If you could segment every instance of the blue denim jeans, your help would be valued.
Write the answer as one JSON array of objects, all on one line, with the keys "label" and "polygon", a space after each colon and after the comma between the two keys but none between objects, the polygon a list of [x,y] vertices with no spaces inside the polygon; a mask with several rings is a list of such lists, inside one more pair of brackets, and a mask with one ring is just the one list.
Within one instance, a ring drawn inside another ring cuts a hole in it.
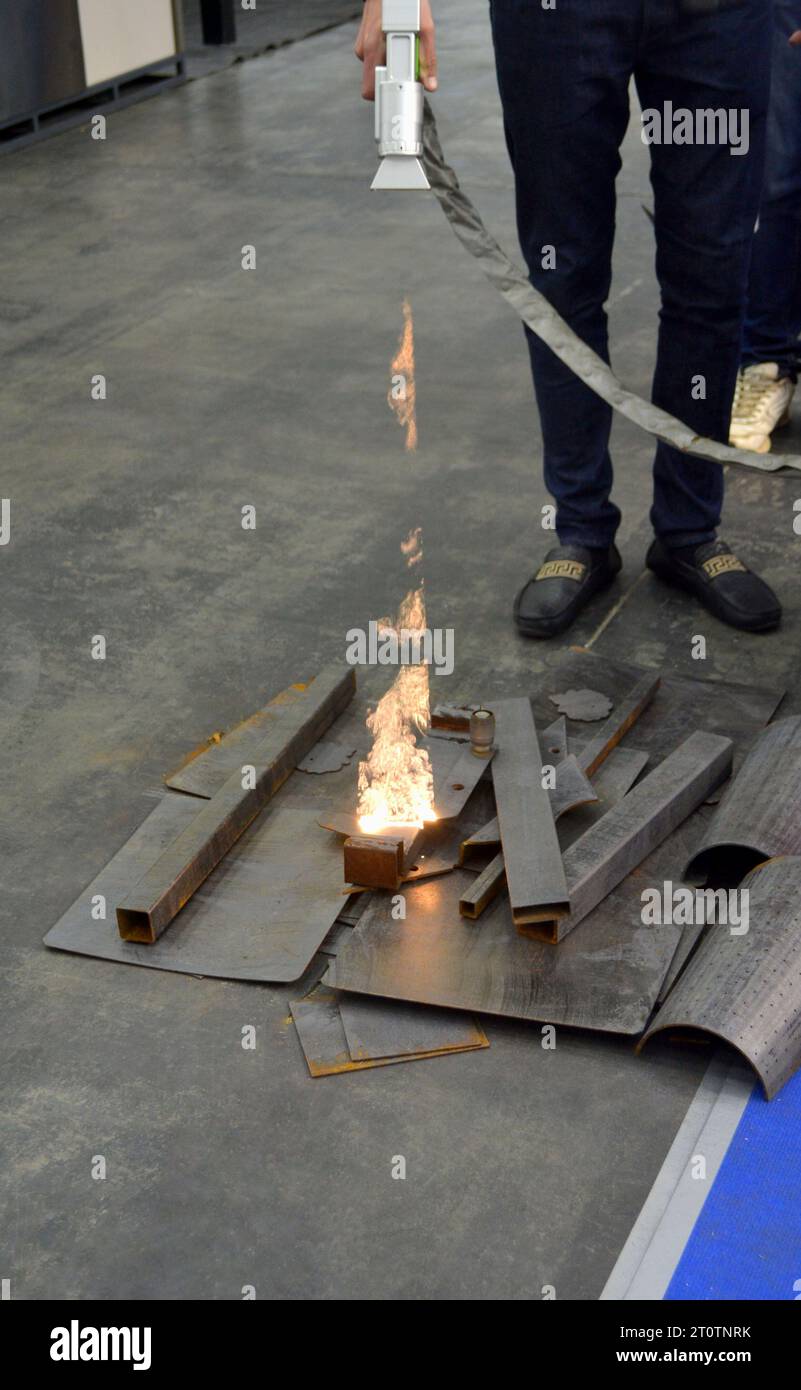
[{"label": "blue denim jeans", "polygon": [[[605,301],[609,293],[615,218],[615,178],[621,166],[619,148],[629,119],[629,84],[633,75],[642,108],[747,109],[749,120],[748,153],[732,154],[724,143],[655,143],[650,146],[661,311],[652,399],[701,434],[726,442],[745,311],[749,256],[762,182],[771,45],[771,0],[720,0],[715,10],[693,10],[686,0],[556,0],[555,8],[544,9],[540,0],[490,0],[492,26],[506,137],[515,177],[518,232],[531,280],[587,344],[609,361]],[[545,482],[556,503],[559,541],[603,548],[612,543],[621,514],[610,498],[613,478],[609,444],[612,411],[529,331],[527,335],[543,437]],[[655,453],[652,522],[655,532],[672,548],[713,539],[723,503],[723,474],[719,465],[689,458],[659,442]]]},{"label": "blue denim jeans", "polygon": [[798,339],[801,332],[801,48],[789,46],[788,37],[794,30],[801,30],[801,0],[774,0],[773,50],[764,179],[758,225],[752,247],[747,310],[743,333],[742,363],[777,362],[784,373],[796,379],[801,360]]}]

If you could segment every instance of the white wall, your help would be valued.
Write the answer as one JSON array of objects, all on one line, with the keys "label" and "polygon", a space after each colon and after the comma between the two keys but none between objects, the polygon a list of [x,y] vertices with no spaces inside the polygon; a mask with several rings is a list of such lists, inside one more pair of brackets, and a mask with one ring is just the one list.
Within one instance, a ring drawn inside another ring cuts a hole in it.
[{"label": "white wall", "polygon": [[177,49],[171,0],[119,0],[78,0],[78,7],[87,85],[92,86],[172,55]]}]

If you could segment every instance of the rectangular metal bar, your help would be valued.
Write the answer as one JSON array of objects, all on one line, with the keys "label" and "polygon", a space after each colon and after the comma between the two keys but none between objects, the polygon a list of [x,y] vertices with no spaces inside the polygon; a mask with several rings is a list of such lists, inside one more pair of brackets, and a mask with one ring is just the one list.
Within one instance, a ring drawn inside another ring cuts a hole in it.
[{"label": "rectangular metal bar", "polygon": [[234,770],[251,761],[274,724],[284,719],[286,708],[304,697],[307,685],[295,684],[280,692],[270,700],[268,704],[230,729],[213,733],[206,742],[183,759],[180,765],[164,777],[165,784],[172,789],[208,799],[221,787]]},{"label": "rectangular metal bar", "polygon": [[615,707],[603,726],[578,755],[580,765],[589,778],[594,774],[651,702],[660,686],[661,680],[659,676],[645,675]]},{"label": "rectangular metal bar", "polygon": [[513,919],[518,926],[540,921],[554,923],[569,912],[570,900],[549,795],[542,782],[542,760],[530,701],[526,698],[510,698],[491,702],[489,706],[496,717],[497,750],[493,764],[493,781]]},{"label": "rectangular metal bar", "polygon": [[[619,802],[628,791],[647,763],[648,755],[637,750],[617,747],[596,774],[594,787],[598,800],[572,807],[570,816],[559,819],[558,836],[563,855],[567,847],[587,831],[593,823]],[[481,886],[477,880],[460,900],[460,912],[471,919],[477,918],[491,900],[506,885],[502,855],[498,859],[487,865],[480,876]],[[498,823],[496,817],[460,844],[459,865],[470,864],[480,853],[498,843]]]},{"label": "rectangular metal bar", "polygon": [[192,821],[116,908],[118,928],[123,940],[151,943],[155,941],[295,768],[306,753],[348,704],[355,691],[355,670],[338,665],[327,668],[313,681],[303,697],[287,709],[287,717],[267,734],[254,763],[253,785],[244,787],[242,769],[235,770],[213,797],[203,803]]},{"label": "rectangular metal bar", "polygon": [[[125,898],[198,813],[195,798],[168,791],[126,844],[111,859],[45,937],[47,947],[133,965],[200,976],[266,982],[297,981],[337,918],[345,914],[358,921],[358,907],[343,897],[341,847],[317,826],[313,806],[297,810],[284,805],[284,789],[256,818],[155,944],[143,944],[122,940],[112,919],[114,904]],[[292,778],[284,788],[291,794]]]},{"label": "rectangular metal bar", "polygon": [[506,884],[506,872],[503,854],[499,853],[490,862],[470,886],[461,895],[459,901],[459,913],[470,920],[476,920],[492,900],[502,891]]},{"label": "rectangular metal bar", "polygon": [[554,943],[561,940],[694,810],[730,773],[734,745],[730,739],[714,734],[696,731],[565,852],[564,866],[570,897],[570,913],[549,924],[524,924],[526,935]]},{"label": "rectangular metal bar", "polygon": [[374,837],[361,835],[348,838],[344,844],[344,880],[347,884],[396,890],[402,880],[404,869],[404,843],[402,837]]}]

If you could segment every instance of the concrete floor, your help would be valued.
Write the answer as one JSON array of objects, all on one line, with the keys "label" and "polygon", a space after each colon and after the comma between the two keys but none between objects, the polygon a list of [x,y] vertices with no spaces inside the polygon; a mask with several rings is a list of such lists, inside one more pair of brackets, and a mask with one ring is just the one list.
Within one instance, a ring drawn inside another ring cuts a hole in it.
[{"label": "concrete floor", "polygon": [[[5,1105],[10,1121],[0,1272],[16,1298],[238,1298],[247,1284],[263,1299],[537,1299],[546,1283],[563,1299],[597,1298],[692,1097],[706,1059],[665,1049],[638,1060],[627,1043],[563,1031],[549,1053],[530,1027],[489,1021],[489,1051],[311,1081],[286,1009],[291,990],[186,978],[45,952],[42,935],[153,806],[146,794],[189,748],[344,651],[346,629],[395,608],[399,594],[398,542],[412,524],[424,525],[429,621],[456,629],[456,673],[433,683],[436,699],[531,688],[562,644],[526,645],[510,626],[511,596],[541,554],[539,438],[521,329],[450,233],[433,198],[382,199],[368,191],[375,163],[370,110],[361,103],[349,24],[111,116],[105,144],[79,129],[4,159],[0,259],[8,352],[0,385],[5,450],[0,491],[12,500],[12,541],[0,551],[2,582],[3,888]],[[640,582],[595,643],[595,650],[731,678],[798,685],[798,604],[791,519],[797,480],[731,476],[726,534],[780,587],[789,609],[783,631],[767,638],[733,634],[648,581]],[[512,202],[483,3],[439,0],[442,142],[492,229],[513,246]],[[615,365],[630,386],[648,392],[656,311],[646,154],[634,131],[627,139],[612,312]],[[638,576],[647,539],[650,441],[625,421],[614,429],[625,570],[621,585],[588,612],[570,640],[588,640]],[[383,399],[405,293],[413,304],[417,339],[420,451],[410,458]],[[706,666],[690,660],[690,635],[708,635]],[[107,375],[108,400],[90,400],[90,377]],[[241,531],[242,504],[257,505],[257,531]],[[257,246],[257,270],[239,269],[242,244]],[[242,1051],[241,1028],[257,1025],[257,1051]],[[105,634],[107,661],[91,660],[90,639]],[[394,1154],[407,1156],[407,1181],[390,1178]],[[107,1180],[91,1179],[92,1156],[106,1156]],[[364,693],[383,688],[367,673]]]}]

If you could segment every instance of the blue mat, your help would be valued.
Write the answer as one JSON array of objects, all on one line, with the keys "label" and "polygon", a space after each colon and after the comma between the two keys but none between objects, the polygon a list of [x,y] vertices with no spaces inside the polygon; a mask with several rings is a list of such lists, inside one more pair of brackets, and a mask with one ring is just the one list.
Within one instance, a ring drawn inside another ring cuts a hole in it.
[{"label": "blue mat", "polygon": [[756,1085],[664,1297],[668,1300],[801,1300],[801,1075],[799,1071],[770,1104]]}]

